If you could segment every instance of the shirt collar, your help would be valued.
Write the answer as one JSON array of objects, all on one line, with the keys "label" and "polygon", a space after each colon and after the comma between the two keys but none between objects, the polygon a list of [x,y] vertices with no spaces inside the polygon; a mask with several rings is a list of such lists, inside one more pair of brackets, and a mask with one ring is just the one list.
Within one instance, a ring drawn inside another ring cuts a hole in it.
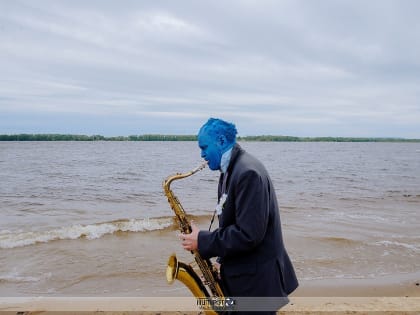
[{"label": "shirt collar", "polygon": [[224,153],[223,154],[221,158],[221,164],[220,168],[222,173],[224,173],[226,172],[229,165],[229,164],[231,157],[232,152],[232,148],[231,148]]}]

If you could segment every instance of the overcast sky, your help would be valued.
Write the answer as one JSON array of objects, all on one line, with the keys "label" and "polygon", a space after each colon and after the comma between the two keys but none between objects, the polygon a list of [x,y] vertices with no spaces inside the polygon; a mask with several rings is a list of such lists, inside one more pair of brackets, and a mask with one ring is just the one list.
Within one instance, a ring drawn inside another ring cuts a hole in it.
[{"label": "overcast sky", "polygon": [[420,1],[395,0],[269,1],[260,0],[226,1],[207,0],[130,1],[42,0],[36,1],[0,0],[0,134],[29,133],[56,133],[118,135],[130,135],[152,133],[175,134],[194,134],[209,117],[219,117],[235,123],[240,135],[349,136],[420,138]]}]

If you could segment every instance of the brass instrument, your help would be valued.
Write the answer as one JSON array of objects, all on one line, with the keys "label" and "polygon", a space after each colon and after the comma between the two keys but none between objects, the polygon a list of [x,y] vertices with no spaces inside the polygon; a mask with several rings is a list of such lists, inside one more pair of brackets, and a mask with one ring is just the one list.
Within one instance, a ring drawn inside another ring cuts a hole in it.
[{"label": "brass instrument", "polygon": [[[192,253],[204,279],[204,283],[191,266],[178,261],[175,254],[174,254],[169,257],[168,264],[166,271],[166,277],[169,284],[173,283],[174,279],[177,279],[189,288],[195,297],[200,298],[223,298],[224,294],[217,280],[217,273],[210,260],[203,259],[197,250],[193,250]],[[163,183],[163,187],[165,194],[172,209],[175,213],[181,232],[188,235],[192,231],[191,226],[186,216],[186,213],[181,204],[170,188],[170,184],[174,181],[188,177],[203,169],[208,163],[204,163],[192,171],[185,173],[180,173],[167,177]],[[205,312],[211,314],[217,314],[212,310],[210,310]]]}]

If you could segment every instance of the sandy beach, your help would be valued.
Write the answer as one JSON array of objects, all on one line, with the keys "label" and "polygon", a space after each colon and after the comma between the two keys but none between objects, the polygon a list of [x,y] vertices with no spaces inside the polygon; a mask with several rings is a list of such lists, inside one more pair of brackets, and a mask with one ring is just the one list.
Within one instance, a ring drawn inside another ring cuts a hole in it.
[{"label": "sandy beach", "polygon": [[[1,314],[27,315],[32,314],[44,314],[48,315],[61,314],[107,314],[111,315],[136,314],[146,314],[150,315],[167,314],[198,314],[203,311],[185,305],[184,299],[173,301],[169,298],[163,303],[168,303],[166,306],[162,304],[162,300],[155,300],[152,298],[117,298],[119,299],[109,298],[104,299],[98,298],[91,299],[83,298],[61,299],[52,298],[40,299],[18,303],[17,301],[5,303],[2,302],[2,309]],[[276,313],[281,315],[294,314],[393,314],[401,315],[404,314],[420,314],[420,297],[356,297],[352,298],[344,297],[335,297],[299,298],[290,298],[290,303]],[[172,310],[176,307],[179,310]]]},{"label": "sandy beach", "polygon": [[[293,314],[420,314],[420,284],[418,278],[412,279],[413,275],[407,275],[406,279],[397,280],[390,277],[374,280],[346,279],[329,281],[325,280],[305,282],[301,284],[300,288],[290,296],[290,302],[277,312],[282,315]],[[150,315],[167,314],[197,314],[203,311],[197,306],[197,300],[191,296],[183,297],[20,297],[0,298],[0,314],[14,314],[24,315],[35,314],[59,314],[63,313],[70,314],[103,314],[116,315],[141,313]]]}]

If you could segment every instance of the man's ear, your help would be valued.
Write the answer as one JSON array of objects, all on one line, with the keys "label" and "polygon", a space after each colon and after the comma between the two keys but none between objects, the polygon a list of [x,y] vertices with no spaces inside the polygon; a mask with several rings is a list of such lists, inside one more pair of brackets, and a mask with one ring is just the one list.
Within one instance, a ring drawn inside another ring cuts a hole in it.
[{"label": "man's ear", "polygon": [[225,135],[219,135],[217,141],[218,139],[218,144],[222,150],[223,150],[227,147],[228,143],[227,139]]}]

